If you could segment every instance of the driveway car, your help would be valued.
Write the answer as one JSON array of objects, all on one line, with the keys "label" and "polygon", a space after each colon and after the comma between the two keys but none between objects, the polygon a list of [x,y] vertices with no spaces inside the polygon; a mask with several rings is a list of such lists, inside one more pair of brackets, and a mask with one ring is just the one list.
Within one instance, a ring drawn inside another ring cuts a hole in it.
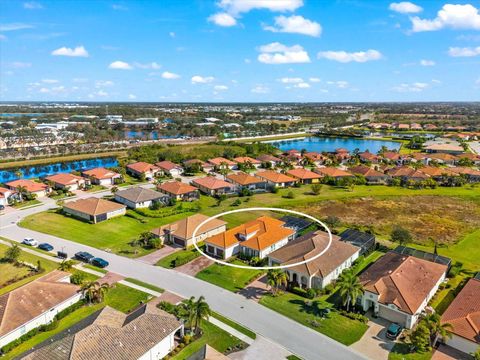
[{"label": "driveway car", "polygon": [[38,242],[32,238],[24,238],[24,240],[22,242],[23,244],[31,246],[37,246],[38,244]]},{"label": "driveway car", "polygon": [[95,257],[91,254],[87,252],[78,252],[75,254],[75,258],[81,261],[88,263],[90,263]]},{"label": "driveway car", "polygon": [[109,264],[109,262],[101,258],[94,258],[91,260],[91,264],[98,267],[103,268],[107,267]]},{"label": "driveway car", "polygon": [[54,248],[53,246],[47,243],[42,243],[38,245],[38,248],[42,250],[48,251],[52,251]]},{"label": "driveway car", "polygon": [[391,323],[388,328],[386,332],[386,337],[391,340],[397,340],[395,339],[399,336],[403,329],[399,324],[395,323]]}]

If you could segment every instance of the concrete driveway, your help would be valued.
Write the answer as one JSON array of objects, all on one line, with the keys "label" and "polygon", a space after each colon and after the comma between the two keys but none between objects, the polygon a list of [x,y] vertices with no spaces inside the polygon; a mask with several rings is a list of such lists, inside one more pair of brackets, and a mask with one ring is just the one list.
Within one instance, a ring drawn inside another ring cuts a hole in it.
[{"label": "concrete driveway", "polygon": [[144,256],[137,258],[137,260],[141,261],[148,264],[154,265],[161,259],[175,252],[183,249],[182,247],[178,247],[167,245],[164,246],[164,247],[158,250]]},{"label": "concrete driveway", "polygon": [[184,265],[183,265],[176,268],[174,270],[187,275],[194,276],[199,272],[214,263],[214,261],[209,259],[204,256],[199,257]]},{"label": "concrete driveway", "polygon": [[370,359],[381,360],[387,360],[389,353],[394,346],[395,342],[387,339],[385,336],[386,330],[390,323],[389,321],[378,318],[375,319],[370,317],[370,320],[368,324],[369,328],[360,340],[352,345],[351,347]]},{"label": "concrete driveway", "polygon": [[248,285],[243,289],[238,292],[240,295],[244,296],[248,299],[254,300],[254,301],[258,302],[261,298],[263,296],[269,292],[267,284],[267,276],[265,275],[255,280]]}]

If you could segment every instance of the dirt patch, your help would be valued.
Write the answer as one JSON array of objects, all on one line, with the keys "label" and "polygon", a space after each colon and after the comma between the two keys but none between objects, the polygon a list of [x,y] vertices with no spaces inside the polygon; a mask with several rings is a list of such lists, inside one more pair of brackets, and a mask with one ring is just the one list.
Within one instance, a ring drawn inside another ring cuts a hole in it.
[{"label": "dirt patch", "polygon": [[410,230],[416,242],[423,243],[430,242],[435,239],[440,243],[450,244],[459,240],[462,235],[480,226],[480,205],[475,202],[457,198],[437,196],[416,196],[412,197],[405,196],[389,199],[361,198],[342,201],[328,201],[316,204],[312,204],[307,208],[298,209],[323,219],[330,215],[338,217],[345,226],[357,225],[363,227],[373,229],[377,234],[388,238],[390,233],[394,226],[398,225]]}]

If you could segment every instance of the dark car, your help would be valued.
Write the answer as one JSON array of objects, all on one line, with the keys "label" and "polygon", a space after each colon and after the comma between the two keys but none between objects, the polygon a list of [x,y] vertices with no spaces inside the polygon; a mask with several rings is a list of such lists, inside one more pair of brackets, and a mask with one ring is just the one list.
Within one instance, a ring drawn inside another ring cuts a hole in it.
[{"label": "dark car", "polygon": [[75,258],[81,261],[88,263],[90,263],[95,257],[91,254],[87,252],[78,252],[75,254]]},{"label": "dark car", "polygon": [[398,336],[399,336],[403,329],[399,324],[395,323],[391,323],[388,328],[386,333],[386,337],[391,340],[396,340]]},{"label": "dark car", "polygon": [[109,262],[101,258],[95,258],[91,260],[91,264],[98,267],[103,268],[107,267],[109,264]]},{"label": "dark car", "polygon": [[54,248],[53,246],[47,243],[42,243],[38,245],[38,248],[42,250],[48,251],[52,251]]}]

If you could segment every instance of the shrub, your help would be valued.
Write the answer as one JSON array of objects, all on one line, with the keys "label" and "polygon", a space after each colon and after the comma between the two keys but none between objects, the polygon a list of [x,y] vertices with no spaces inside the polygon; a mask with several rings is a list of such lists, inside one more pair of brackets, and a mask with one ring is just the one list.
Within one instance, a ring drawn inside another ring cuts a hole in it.
[{"label": "shrub", "polygon": [[290,199],[294,199],[295,197],[295,193],[294,195],[293,191],[289,191],[284,197]]},{"label": "shrub", "polygon": [[86,277],[85,273],[78,271],[75,272],[75,273],[71,275],[70,280],[71,283],[77,285],[79,285],[83,283]]},{"label": "shrub", "polygon": [[344,310],[340,310],[340,314],[348,318],[353,320],[357,320],[365,324],[367,324],[369,320],[366,316],[359,313],[348,312]]},{"label": "shrub", "polygon": [[330,295],[334,290],[335,289],[334,284],[331,283],[324,287],[323,291],[326,295]]},{"label": "shrub", "polygon": [[241,201],[240,199],[236,199],[231,205],[232,206],[239,206],[241,205]]},{"label": "shrub", "polygon": [[183,343],[187,345],[192,341],[192,336],[187,334],[188,335],[184,335],[183,339]]},{"label": "shrub", "polygon": [[195,259],[199,256],[201,256],[201,254],[197,252],[192,252],[185,255],[179,256],[176,257],[172,262],[173,267],[178,267],[187,263]]},{"label": "shrub", "polygon": [[[176,307],[176,306],[166,301],[162,301],[156,306],[160,309],[168,313],[173,314],[175,313]],[[184,338],[185,340],[185,337]]]},{"label": "shrub", "polygon": [[316,291],[312,288],[308,288],[306,291],[306,297],[310,299],[314,299],[316,296],[317,295]]}]

